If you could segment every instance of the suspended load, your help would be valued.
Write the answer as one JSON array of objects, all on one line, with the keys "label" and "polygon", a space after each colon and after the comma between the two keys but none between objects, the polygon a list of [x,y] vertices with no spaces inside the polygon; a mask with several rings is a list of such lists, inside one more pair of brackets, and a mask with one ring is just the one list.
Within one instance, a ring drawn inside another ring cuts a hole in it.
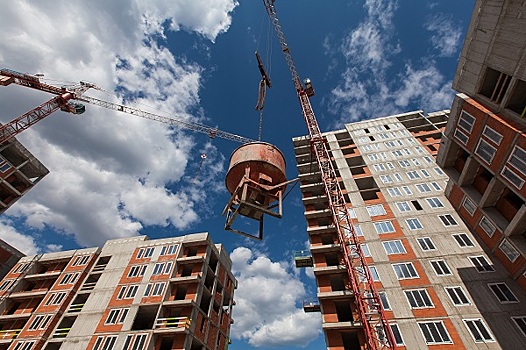
[{"label": "suspended load", "polygon": [[[272,145],[264,142],[251,142],[238,147],[231,156],[229,168],[225,179],[226,187],[232,195],[223,212],[226,216],[225,229],[252,238],[263,239],[263,218],[265,214],[278,218],[282,218],[282,203],[283,195],[287,184],[297,180],[286,181],[286,164],[284,156],[279,149]],[[251,234],[238,229],[233,229],[232,224],[239,215],[259,222],[259,232]]]}]

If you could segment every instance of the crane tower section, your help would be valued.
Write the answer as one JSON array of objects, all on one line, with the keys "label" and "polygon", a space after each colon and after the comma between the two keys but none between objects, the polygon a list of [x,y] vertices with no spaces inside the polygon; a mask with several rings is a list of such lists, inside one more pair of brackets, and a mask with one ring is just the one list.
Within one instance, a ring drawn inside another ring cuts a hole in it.
[{"label": "crane tower section", "polygon": [[366,348],[371,350],[376,349],[396,349],[396,344],[393,334],[389,325],[378,293],[359,241],[353,227],[346,202],[337,176],[332,163],[332,158],[318,124],[309,99],[315,93],[309,80],[302,84],[274,6],[274,0],[263,0],[266,10],[280,42],[280,47],[285,57],[299,99],[303,117],[307,127],[311,145],[311,150],[315,156],[321,173],[321,177],[331,212],[334,226],[338,233],[339,241],[342,248],[345,265],[351,286],[347,287],[352,290],[360,320],[364,332]]}]

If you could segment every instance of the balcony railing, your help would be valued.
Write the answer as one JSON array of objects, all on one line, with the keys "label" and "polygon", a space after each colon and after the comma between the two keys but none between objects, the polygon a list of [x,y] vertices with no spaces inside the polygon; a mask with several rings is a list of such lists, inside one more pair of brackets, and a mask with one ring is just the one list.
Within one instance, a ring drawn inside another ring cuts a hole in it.
[{"label": "balcony railing", "polygon": [[17,337],[21,331],[23,329],[15,329],[11,330],[0,330],[0,340],[9,339],[13,339]]},{"label": "balcony railing", "polygon": [[188,317],[170,317],[166,318],[158,318],[155,323],[155,329],[172,328],[179,328],[183,327],[187,329],[190,327],[191,321]]},{"label": "balcony railing", "polygon": [[76,312],[80,312],[85,304],[86,303],[81,303],[77,304],[71,304],[67,312],[72,313]]},{"label": "balcony railing", "polygon": [[60,328],[56,329],[52,336],[54,338],[63,338],[67,336],[67,335],[71,329],[70,327],[66,328]]},{"label": "balcony railing", "polygon": [[85,284],[81,287],[80,291],[89,291],[94,289],[97,282],[86,282],[88,283],[83,283]]}]

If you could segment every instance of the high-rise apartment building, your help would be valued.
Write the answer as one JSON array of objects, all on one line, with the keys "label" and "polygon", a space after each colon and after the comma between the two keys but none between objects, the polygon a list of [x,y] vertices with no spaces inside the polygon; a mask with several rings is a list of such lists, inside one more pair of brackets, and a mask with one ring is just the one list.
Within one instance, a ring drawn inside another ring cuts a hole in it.
[{"label": "high-rise apartment building", "polygon": [[[354,225],[399,349],[526,349],[526,296],[516,281],[510,278],[504,267],[486,252],[443,194],[449,178],[435,162],[434,156],[438,152],[442,133],[448,120],[448,110],[425,115],[419,111],[404,114],[347,124],[344,129],[324,134]],[[321,311],[323,329],[328,349],[364,349],[364,336],[342,255],[341,242],[335,229],[317,164],[307,137],[293,138],[310,243],[310,254],[296,254],[296,264],[302,266],[313,265],[319,304],[304,304],[305,311]]]},{"label": "high-rise apartment building", "polygon": [[212,243],[207,232],[179,237],[151,240],[144,236],[110,240],[101,248],[92,248],[45,254],[23,258],[0,283],[0,350],[74,349],[107,350],[120,349],[147,350],[223,350],[228,345],[234,292],[236,281],[231,272],[231,262],[223,247]]},{"label": "high-rise apartment building", "polygon": [[49,173],[48,169],[15,138],[13,138],[0,146],[0,214],[4,212],[42,179],[43,177]]},{"label": "high-rise apartment building", "polygon": [[1,239],[0,240],[0,279],[2,279],[14,266],[20,259],[26,255],[24,254]]},{"label": "high-rise apartment building", "polygon": [[526,5],[525,1],[500,0],[477,1],[463,47],[453,86],[459,93],[455,98],[451,110],[451,115],[437,160],[451,179],[446,195],[466,224],[506,268],[511,276],[526,290],[526,138],[524,133],[526,129]]}]

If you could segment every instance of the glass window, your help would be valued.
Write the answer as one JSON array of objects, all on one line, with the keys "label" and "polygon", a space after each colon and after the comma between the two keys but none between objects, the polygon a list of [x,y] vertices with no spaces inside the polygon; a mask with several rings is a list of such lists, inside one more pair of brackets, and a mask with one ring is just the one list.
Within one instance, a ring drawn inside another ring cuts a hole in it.
[{"label": "glass window", "polygon": [[411,219],[406,219],[406,223],[407,223],[410,229],[411,230],[415,230],[422,229],[423,227],[423,226],[419,220],[418,218],[409,218]]},{"label": "glass window", "polygon": [[480,342],[486,343],[487,342],[493,342],[495,341],[489,332],[487,328],[482,319],[465,319],[463,321],[468,329],[473,338],[475,342],[479,343]]},{"label": "glass window", "polygon": [[421,178],[421,177],[418,173],[417,171],[410,171],[406,173],[409,179],[412,180]]},{"label": "glass window", "polygon": [[366,257],[370,257],[371,255],[368,247],[367,244],[364,243],[360,245],[364,256]]},{"label": "glass window", "polygon": [[471,256],[473,257],[469,257],[469,258],[471,262],[475,267],[479,273],[488,272],[493,272],[494,270],[493,266],[490,265],[490,264],[484,256]]},{"label": "glass window", "polygon": [[370,216],[374,216],[385,215],[386,213],[385,209],[382,204],[379,204],[375,205],[367,206],[366,208]]},{"label": "glass window", "polygon": [[394,169],[394,166],[391,162],[387,162],[386,164],[387,168],[391,170]]},{"label": "glass window", "polygon": [[402,188],[406,195],[412,195],[412,193],[411,189],[407,186],[403,186]]},{"label": "glass window", "polygon": [[428,184],[424,183],[420,183],[422,184],[416,184],[415,186],[421,194],[422,193],[431,192],[431,189]]},{"label": "glass window", "polygon": [[395,230],[393,224],[392,225],[391,221],[383,221],[381,222],[374,222],[374,225],[376,230],[378,234],[388,233],[395,232]]},{"label": "glass window", "polygon": [[392,187],[394,188],[389,188],[387,189],[391,197],[395,197],[402,196],[402,194],[399,188],[397,187]]},{"label": "glass window", "polygon": [[434,244],[431,239],[432,238],[426,237],[422,237],[424,238],[417,238],[417,241],[423,251],[435,250],[436,248]]},{"label": "glass window", "polygon": [[451,271],[448,266],[444,260],[436,260],[430,262],[437,276],[441,276],[450,275],[452,274]]},{"label": "glass window", "polygon": [[385,250],[388,255],[395,254],[402,254],[406,253],[406,251],[403,244],[400,240],[395,240],[391,241],[387,241],[383,242],[383,245]]},{"label": "glass window", "polygon": [[423,158],[426,162],[430,164],[434,163],[432,158],[429,156],[424,156]]},{"label": "glass window", "polygon": [[463,287],[457,286],[453,287],[446,287],[445,290],[455,306],[471,305],[469,304],[471,304],[465,293],[462,288]]},{"label": "glass window", "polygon": [[470,200],[466,195],[463,200],[462,205],[471,216],[473,216],[477,208],[474,202]]},{"label": "glass window", "polygon": [[411,165],[411,163],[407,160],[402,160],[398,161],[398,162],[400,166],[405,168],[406,167],[412,166]]},{"label": "glass window", "polygon": [[402,176],[398,173],[395,173],[393,174],[397,182],[399,182],[403,181],[403,180]]},{"label": "glass window", "polygon": [[517,170],[523,175],[526,175],[526,151],[520,147],[516,145],[513,151],[513,152],[510,156],[508,163]]},{"label": "glass window", "polygon": [[479,224],[480,227],[487,233],[489,237],[492,237],[496,229],[494,225],[484,216],[483,216],[480,221]]},{"label": "glass window", "polygon": [[378,163],[380,164],[375,164],[373,165],[374,169],[378,172],[383,171],[387,170],[386,169],[383,163]]},{"label": "glass window", "polygon": [[403,201],[401,202],[396,202],[395,204],[400,212],[412,211],[411,210],[411,208],[408,202],[407,201]]},{"label": "glass window", "polygon": [[516,317],[512,317],[513,320],[517,326],[521,331],[524,336],[526,337],[526,316],[520,316]]},{"label": "glass window", "polygon": [[484,161],[488,164],[490,164],[496,152],[496,148],[492,146],[486,141],[484,139],[480,139],[477,147],[475,150],[475,154],[477,154]]},{"label": "glass window", "polygon": [[408,290],[404,291],[404,292],[409,303],[411,308],[429,308],[434,307],[434,306],[428,294],[426,289],[418,289],[416,290]]},{"label": "glass window", "polygon": [[401,333],[397,324],[393,324],[391,323],[389,324],[393,333],[395,339],[396,345],[404,345],[404,342]]},{"label": "glass window", "polygon": [[418,323],[419,326],[425,340],[426,344],[433,344],[452,343],[449,335],[442,321],[434,321],[430,322],[424,322]]},{"label": "glass window", "polygon": [[444,215],[440,215],[438,216],[444,226],[448,227],[451,226],[455,226],[459,224],[457,222],[451,214],[446,214]]},{"label": "glass window", "polygon": [[458,126],[469,134],[472,130],[473,126],[475,122],[475,118],[463,110],[458,121]]},{"label": "glass window", "polygon": [[421,163],[417,160],[419,159],[413,158],[412,161],[415,166],[420,166]]},{"label": "glass window", "polygon": [[439,198],[435,197],[431,198],[427,198],[426,200],[429,206],[434,209],[439,208],[443,208],[444,206],[442,202],[441,202]]},{"label": "glass window", "polygon": [[474,245],[470,238],[469,238],[467,234],[463,233],[459,233],[461,234],[453,234],[452,236],[460,247],[462,248],[469,247],[473,247]]},{"label": "glass window", "polygon": [[363,236],[363,233],[360,225],[354,225],[353,227],[355,232],[357,236]]},{"label": "glass window", "polygon": [[507,257],[512,263],[516,261],[516,260],[520,255],[520,254],[515,248],[508,240],[504,239],[500,245],[499,246],[500,249]]},{"label": "glass window", "polygon": [[483,131],[483,135],[486,136],[486,137],[497,145],[500,145],[500,143],[502,139],[502,135],[490,127],[486,125]]},{"label": "glass window", "polygon": [[398,278],[398,279],[402,279],[417,278],[419,277],[412,263],[408,262],[410,263],[406,263],[392,264],[392,266]]},{"label": "glass window", "polygon": [[441,191],[442,189],[437,182],[432,182],[431,184],[434,189],[435,190],[437,191]]},{"label": "glass window", "polygon": [[388,183],[392,183],[393,181],[392,177],[390,176],[392,175],[381,175],[380,178],[382,182],[386,184]]},{"label": "glass window", "polygon": [[506,284],[502,282],[503,283],[492,283],[487,285],[501,303],[515,303],[519,301]]}]

